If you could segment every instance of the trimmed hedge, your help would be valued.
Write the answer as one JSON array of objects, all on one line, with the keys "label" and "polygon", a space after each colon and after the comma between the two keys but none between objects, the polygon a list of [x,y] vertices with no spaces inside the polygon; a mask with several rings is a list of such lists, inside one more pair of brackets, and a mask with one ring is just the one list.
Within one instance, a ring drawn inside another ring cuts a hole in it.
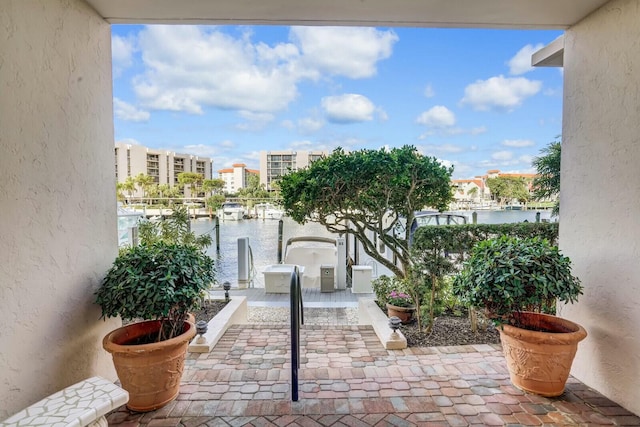
[{"label": "trimmed hedge", "polygon": [[[445,253],[454,257],[453,261],[457,263],[467,259],[473,247],[481,241],[499,237],[503,235],[524,238],[540,237],[547,240],[555,247],[558,243],[558,223],[509,223],[505,224],[472,224],[437,226],[424,226],[417,229],[414,236],[414,242],[411,250],[418,254],[425,252],[435,254]],[[424,258],[424,255],[417,258]]]}]

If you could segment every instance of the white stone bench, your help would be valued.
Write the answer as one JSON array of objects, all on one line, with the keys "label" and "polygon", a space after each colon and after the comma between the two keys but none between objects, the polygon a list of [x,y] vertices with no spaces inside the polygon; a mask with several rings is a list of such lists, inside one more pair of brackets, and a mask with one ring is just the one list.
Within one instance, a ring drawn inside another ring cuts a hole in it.
[{"label": "white stone bench", "polygon": [[37,426],[58,427],[107,427],[106,414],[126,403],[129,398],[128,393],[113,383],[100,377],[93,377],[70,386],[47,397],[21,411],[0,423],[1,427]]}]

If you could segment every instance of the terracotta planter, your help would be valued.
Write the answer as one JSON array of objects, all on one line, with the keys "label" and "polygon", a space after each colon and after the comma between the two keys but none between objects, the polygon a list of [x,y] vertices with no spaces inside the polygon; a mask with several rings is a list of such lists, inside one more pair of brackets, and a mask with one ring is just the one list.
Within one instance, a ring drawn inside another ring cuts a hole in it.
[{"label": "terracotta planter", "polygon": [[189,322],[184,322],[184,332],[177,337],[157,343],[135,345],[127,344],[140,337],[157,332],[160,326],[161,321],[146,321],[128,325],[115,330],[106,335],[103,340],[103,347],[112,355],[117,374],[123,389],[129,392],[128,409],[139,412],[146,412],[155,410],[174,400],[178,395],[184,364],[184,360],[189,342],[196,334],[195,326]]},{"label": "terracotta planter", "polygon": [[412,320],[415,310],[415,306],[405,307],[396,306],[388,303],[386,304],[388,317],[396,316],[400,319],[403,324],[407,324]]},{"label": "terracotta planter", "polygon": [[522,324],[554,332],[541,332],[504,325],[499,330],[504,354],[508,367],[511,381],[516,387],[525,391],[548,397],[558,396],[562,394],[566,383],[577,348],[577,344],[587,336],[586,330],[578,324],[556,316],[527,312],[517,313],[519,320]]}]

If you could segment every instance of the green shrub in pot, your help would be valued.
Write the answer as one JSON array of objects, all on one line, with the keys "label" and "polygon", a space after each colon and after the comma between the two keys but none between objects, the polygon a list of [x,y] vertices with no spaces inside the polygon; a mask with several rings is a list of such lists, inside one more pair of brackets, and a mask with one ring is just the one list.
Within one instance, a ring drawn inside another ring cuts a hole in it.
[{"label": "green shrub in pot", "polygon": [[557,247],[553,246],[546,240],[538,238],[518,238],[507,236],[500,237],[481,242],[474,247],[469,258],[464,264],[463,268],[453,281],[453,293],[474,307],[485,309],[488,316],[498,323],[508,323],[519,327],[516,313],[525,311],[548,312],[554,310],[556,300],[566,303],[574,303],[582,292],[580,280],[571,273],[571,260],[560,253]]},{"label": "green shrub in pot", "polygon": [[196,236],[189,229],[189,218],[185,208],[176,206],[172,215],[162,222],[148,222],[141,226],[141,245],[123,248],[107,273],[96,293],[96,303],[102,307],[102,318],[119,316],[126,320],[162,320],[162,327],[156,337],[150,338],[150,342],[159,342],[181,334],[189,311],[197,307],[204,293],[215,280],[214,261],[202,250],[210,240],[210,236]]}]

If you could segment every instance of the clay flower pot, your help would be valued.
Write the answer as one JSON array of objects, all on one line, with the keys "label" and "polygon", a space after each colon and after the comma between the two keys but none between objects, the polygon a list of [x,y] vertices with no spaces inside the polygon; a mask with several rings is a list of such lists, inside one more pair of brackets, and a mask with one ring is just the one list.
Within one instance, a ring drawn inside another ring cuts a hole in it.
[{"label": "clay flower pot", "polygon": [[525,391],[548,397],[558,396],[562,394],[566,383],[577,348],[577,344],[586,337],[587,333],[583,327],[575,323],[556,316],[529,312],[520,312],[513,315],[522,324],[532,328],[544,330],[548,332],[524,329],[505,324],[499,330],[504,354],[509,370],[511,382],[518,388]]},{"label": "clay flower pot", "polygon": [[139,412],[146,412],[155,410],[174,400],[178,396],[184,365],[184,360],[189,342],[196,335],[196,327],[188,321],[184,322],[184,330],[182,334],[176,337],[156,343],[144,344],[133,344],[137,339],[158,332],[161,321],[146,321],[128,325],[117,329],[106,335],[103,340],[103,347],[112,355],[117,374],[123,389],[129,392],[128,409]]},{"label": "clay flower pot", "polygon": [[388,317],[392,317],[395,316],[399,318],[403,324],[407,324],[412,320],[415,310],[415,306],[410,306],[406,307],[396,306],[388,303],[386,304]]}]

